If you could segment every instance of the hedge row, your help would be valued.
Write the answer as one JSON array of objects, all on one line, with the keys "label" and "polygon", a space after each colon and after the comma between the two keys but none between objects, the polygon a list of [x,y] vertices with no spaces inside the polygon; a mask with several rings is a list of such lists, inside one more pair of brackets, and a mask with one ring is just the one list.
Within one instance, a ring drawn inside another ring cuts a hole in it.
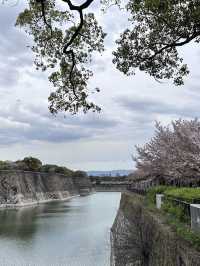
[{"label": "hedge row", "polygon": [[175,198],[180,200],[185,201],[189,203],[193,203],[197,201],[200,201],[200,188],[187,188],[183,187],[185,188],[179,188],[167,189],[164,193],[165,196]]},{"label": "hedge row", "polygon": [[155,186],[157,187],[150,188],[147,194],[147,198],[149,202],[155,204],[156,196],[156,194],[164,194],[166,197],[175,199],[187,202],[188,203],[200,202],[200,188],[178,188],[167,186]]}]

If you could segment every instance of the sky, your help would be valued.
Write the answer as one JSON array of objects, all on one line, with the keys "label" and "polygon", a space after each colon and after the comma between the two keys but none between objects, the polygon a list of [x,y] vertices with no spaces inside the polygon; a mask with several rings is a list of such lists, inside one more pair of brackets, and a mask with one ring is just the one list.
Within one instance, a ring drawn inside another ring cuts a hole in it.
[{"label": "sky", "polygon": [[88,86],[101,88],[101,92],[94,96],[95,101],[102,107],[102,112],[98,114],[89,113],[85,115],[81,114],[74,116],[69,114],[53,116],[48,112],[48,95],[53,89],[49,82],[46,74],[35,70],[32,53],[27,46],[32,42],[23,30],[14,26],[17,15],[24,7],[24,1],[14,1],[2,2],[0,6],[0,37],[1,41],[0,50],[0,160],[15,160],[30,156],[37,157],[44,163],[50,163],[62,165],[72,169],[95,170],[134,169],[134,163],[131,156],[135,154],[135,145],[141,145],[145,143],[153,136],[155,121],[161,121],[164,125],[177,118],[191,119],[199,117],[200,107],[200,46],[196,44],[190,44],[179,51],[184,56],[184,62],[188,64],[191,73],[185,80],[184,86],[178,87],[174,86],[171,81],[159,83],[146,74],[137,71],[135,76],[126,77],[116,69],[112,62],[112,52],[115,46],[115,41],[127,23],[127,16],[123,12],[119,12],[115,7],[111,7],[106,14],[100,12],[98,0],[91,7],[108,36],[105,41],[106,49],[103,55],[95,55],[91,67],[95,74]]}]

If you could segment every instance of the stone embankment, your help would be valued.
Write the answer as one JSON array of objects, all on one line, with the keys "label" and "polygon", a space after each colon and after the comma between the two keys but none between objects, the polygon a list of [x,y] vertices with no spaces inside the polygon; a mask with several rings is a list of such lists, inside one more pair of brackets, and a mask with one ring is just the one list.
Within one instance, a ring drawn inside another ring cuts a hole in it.
[{"label": "stone embankment", "polygon": [[124,193],[122,196],[117,216],[111,230],[111,266],[200,266],[200,251],[194,248],[188,243],[176,235],[170,226],[168,226],[161,215],[145,206],[143,202],[143,197],[133,194]]},{"label": "stone embankment", "polygon": [[90,192],[91,188],[91,183],[88,177],[83,177],[68,177],[64,175],[55,173],[48,173],[32,172],[15,170],[11,171],[0,171],[0,207],[17,207],[45,202],[55,200],[64,200],[74,196],[80,194],[82,190]]}]

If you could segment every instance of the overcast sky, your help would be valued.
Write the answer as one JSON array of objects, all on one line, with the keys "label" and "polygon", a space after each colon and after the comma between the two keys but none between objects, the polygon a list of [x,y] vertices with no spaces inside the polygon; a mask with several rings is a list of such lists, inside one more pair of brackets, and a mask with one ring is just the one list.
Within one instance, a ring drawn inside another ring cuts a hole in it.
[{"label": "overcast sky", "polygon": [[121,29],[126,23],[126,17],[115,8],[111,8],[105,16],[98,11],[98,3],[93,4],[93,8],[108,35],[106,42],[106,52],[101,56],[95,57],[92,66],[95,73],[90,85],[101,88],[101,93],[95,96],[96,102],[102,106],[102,114],[91,114],[74,116],[68,115],[64,118],[62,114],[55,117],[49,114],[47,98],[52,88],[47,79],[46,74],[35,71],[32,61],[32,53],[27,47],[30,41],[23,31],[14,27],[15,20],[19,11],[23,9],[24,1],[19,1],[17,5],[5,4],[0,6],[0,37],[1,41],[0,52],[0,160],[16,160],[28,156],[36,156],[45,163],[53,163],[63,165],[73,169],[94,170],[131,169],[135,168],[130,155],[135,153],[134,145],[142,144],[152,137],[155,119],[167,124],[172,120],[180,117],[189,119],[199,117],[200,105],[200,46],[193,44],[184,48],[181,52],[189,66],[191,72],[183,87],[175,87],[169,82],[160,84],[145,74],[139,72],[134,76],[128,78],[115,69],[111,62],[114,43]]}]

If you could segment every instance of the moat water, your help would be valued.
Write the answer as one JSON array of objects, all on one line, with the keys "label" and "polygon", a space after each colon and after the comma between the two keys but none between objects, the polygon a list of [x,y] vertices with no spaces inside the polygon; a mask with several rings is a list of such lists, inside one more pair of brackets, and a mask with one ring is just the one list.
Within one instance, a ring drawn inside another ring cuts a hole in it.
[{"label": "moat water", "polygon": [[101,192],[84,197],[77,197],[65,202],[54,202],[32,207],[28,207],[16,210],[0,210],[0,266],[110,266],[110,229],[114,221],[119,205],[120,197],[120,193],[99,193]]}]

